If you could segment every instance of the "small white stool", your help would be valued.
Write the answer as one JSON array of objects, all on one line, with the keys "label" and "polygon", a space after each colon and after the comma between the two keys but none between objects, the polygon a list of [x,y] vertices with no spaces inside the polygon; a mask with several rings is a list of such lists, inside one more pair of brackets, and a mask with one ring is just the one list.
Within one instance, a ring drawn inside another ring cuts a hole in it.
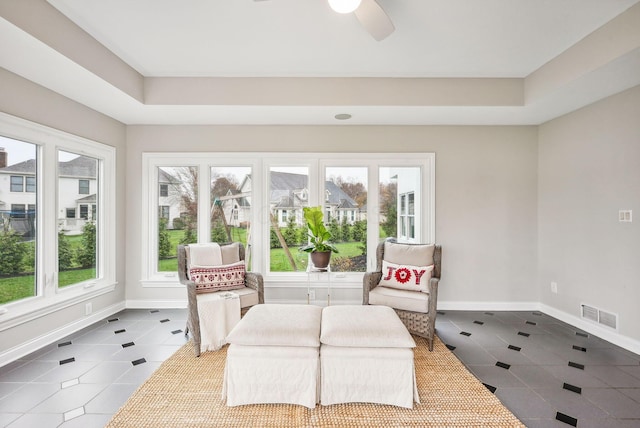
[{"label": "small white stool", "polygon": [[224,375],[222,396],[229,406],[264,403],[285,403],[302,405],[314,409],[319,397],[319,350],[320,324],[322,308],[318,306],[285,304],[260,304],[252,307],[245,315],[228,336],[227,340],[230,345],[228,349]]},{"label": "small white stool", "polygon": [[371,306],[337,305],[324,308],[322,315],[320,359],[321,369],[321,392],[320,401],[322,405],[355,402],[363,402],[394,405],[413,409],[413,402],[420,402],[416,384],[413,349],[415,342],[393,309],[386,306]]}]

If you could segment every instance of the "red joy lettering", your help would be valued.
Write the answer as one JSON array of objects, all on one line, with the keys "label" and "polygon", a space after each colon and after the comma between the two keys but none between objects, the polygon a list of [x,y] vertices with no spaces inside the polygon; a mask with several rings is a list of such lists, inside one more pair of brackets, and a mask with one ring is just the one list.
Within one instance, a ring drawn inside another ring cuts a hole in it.
[{"label": "red joy lettering", "polygon": [[426,271],[427,270],[421,270],[419,271],[415,269],[412,269],[413,272],[416,278],[416,285],[419,285],[420,283],[421,278]]},{"label": "red joy lettering", "polygon": [[390,280],[393,275],[393,271],[394,272],[396,268],[389,266],[388,267],[388,271],[387,275],[384,278],[384,280]]}]

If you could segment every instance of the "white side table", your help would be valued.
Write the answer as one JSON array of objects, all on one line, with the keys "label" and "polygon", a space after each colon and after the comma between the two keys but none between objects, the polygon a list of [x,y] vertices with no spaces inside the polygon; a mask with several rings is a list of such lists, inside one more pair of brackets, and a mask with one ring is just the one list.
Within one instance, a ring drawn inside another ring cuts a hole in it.
[{"label": "white side table", "polygon": [[331,268],[330,264],[326,269],[321,269],[315,268],[312,263],[309,263],[306,271],[307,273],[307,304],[311,304],[311,300],[316,300],[311,298],[313,293],[315,297],[315,293],[316,284],[320,283],[322,284],[326,284],[327,288],[327,306],[330,306],[331,302]]}]

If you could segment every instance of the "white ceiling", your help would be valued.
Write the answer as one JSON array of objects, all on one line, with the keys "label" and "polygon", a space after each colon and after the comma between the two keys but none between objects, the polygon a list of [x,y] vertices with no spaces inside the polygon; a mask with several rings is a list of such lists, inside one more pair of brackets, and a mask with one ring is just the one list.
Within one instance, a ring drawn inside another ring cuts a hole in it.
[{"label": "white ceiling", "polygon": [[[448,77],[472,77],[525,78],[640,0],[378,0],[396,26],[396,32],[378,43],[364,29],[353,14],[341,15],[332,11],[325,0],[108,0],[46,0],[53,6],[142,75],[149,77]],[[576,97],[572,91],[549,98],[549,104],[513,106],[449,106],[357,105],[341,106],[300,104],[275,106],[190,104],[148,105],[136,100],[52,47],[6,22],[0,22],[0,48],[2,67],[128,124],[337,124],[334,115],[346,111],[354,117],[343,124],[536,124],[636,83],[634,76],[607,89],[598,88]],[[635,55],[626,66],[634,68],[640,55]]]},{"label": "white ceiling", "polygon": [[144,76],[296,76],[525,77],[632,5],[638,0],[377,0],[395,24],[396,31],[384,41],[377,42],[361,27],[354,14],[342,15],[331,11],[326,0],[192,0],[188,1],[162,0],[49,0],[49,2]]}]

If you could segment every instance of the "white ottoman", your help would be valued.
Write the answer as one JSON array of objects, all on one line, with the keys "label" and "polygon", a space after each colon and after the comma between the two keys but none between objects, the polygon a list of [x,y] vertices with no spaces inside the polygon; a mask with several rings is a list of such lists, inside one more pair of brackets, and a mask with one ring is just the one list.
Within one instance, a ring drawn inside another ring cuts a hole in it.
[{"label": "white ottoman", "polygon": [[413,401],[420,402],[416,384],[413,349],[417,345],[393,309],[386,306],[371,306],[337,305],[324,308],[322,315],[320,359],[321,367],[321,391],[320,402],[324,405],[353,402],[364,402],[393,405],[409,408],[413,408]]},{"label": "white ottoman", "polygon": [[227,342],[231,344],[228,349],[223,384],[223,396],[229,406],[264,403],[281,403],[298,404],[314,409],[319,397],[319,343],[322,308],[317,306],[299,305],[262,304],[253,306],[234,328],[227,337]]}]

